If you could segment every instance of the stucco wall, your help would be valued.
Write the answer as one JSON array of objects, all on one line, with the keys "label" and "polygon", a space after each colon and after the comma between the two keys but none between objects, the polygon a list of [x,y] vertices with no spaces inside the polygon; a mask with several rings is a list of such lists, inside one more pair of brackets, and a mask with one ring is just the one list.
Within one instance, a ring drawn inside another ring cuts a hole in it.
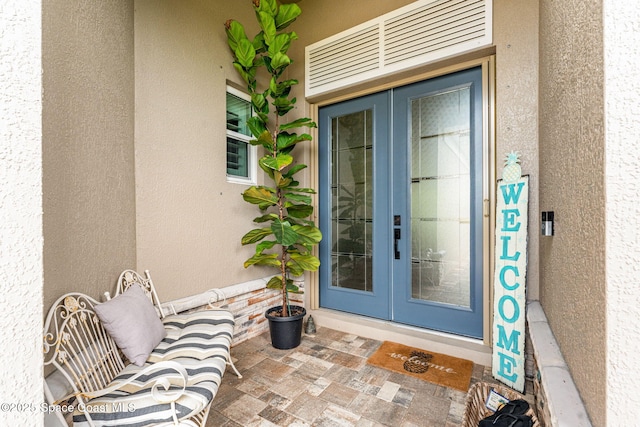
[{"label": "stucco wall", "polygon": [[539,296],[539,208],[539,184],[540,178],[538,151],[538,2],[527,0],[494,0],[494,43],[496,50],[496,177],[500,179],[506,154],[514,150],[521,154],[522,174],[529,174],[529,197],[527,255],[526,290],[527,300],[537,300]]},{"label": "stucco wall", "polygon": [[137,264],[139,269],[150,269],[162,300],[173,299],[265,276],[269,273],[256,268],[244,270],[243,263],[251,254],[251,248],[242,248],[240,238],[253,226],[252,219],[259,216],[259,211],[243,201],[240,194],[247,186],[226,183],[226,118],[225,93],[227,80],[241,83],[233,66],[223,23],[231,17],[245,24],[250,34],[255,34],[254,15],[251,1],[144,0],[135,2],[136,148]]},{"label": "stucco wall", "polygon": [[42,400],[42,301],[43,267],[42,255],[43,239],[42,227],[41,120],[41,1],[7,0],[0,4],[0,81],[0,175],[0,281],[2,289],[0,294],[0,376],[2,383],[0,390],[0,426],[43,426],[43,414],[37,411]]},{"label": "stucco wall", "polygon": [[605,401],[607,359],[606,338],[605,213],[605,158],[603,64],[602,0],[580,1],[576,0],[558,1],[541,0],[540,8],[540,210],[555,211],[555,236],[542,239],[540,246],[541,283],[540,300],[576,384],[594,424],[600,426],[605,425]]},{"label": "stucco wall", "polygon": [[88,2],[81,0],[50,0],[43,3],[42,43],[43,47],[43,109],[42,113],[43,153],[45,310],[63,293],[75,290],[97,297],[105,291],[113,291],[120,270],[135,267],[135,222],[134,151],[133,6],[130,2],[115,0]]},{"label": "stucco wall", "polygon": [[637,366],[640,359],[640,316],[637,311],[640,298],[640,279],[636,268],[640,263],[640,249],[637,223],[640,216],[640,206],[637,201],[640,197],[640,145],[637,140],[640,133],[640,82],[638,78],[640,71],[640,3],[635,0],[604,0],[604,70],[605,80],[606,197],[607,339],[607,385],[606,390],[607,424],[613,426],[624,425],[637,418],[637,411],[640,406],[640,371]]}]

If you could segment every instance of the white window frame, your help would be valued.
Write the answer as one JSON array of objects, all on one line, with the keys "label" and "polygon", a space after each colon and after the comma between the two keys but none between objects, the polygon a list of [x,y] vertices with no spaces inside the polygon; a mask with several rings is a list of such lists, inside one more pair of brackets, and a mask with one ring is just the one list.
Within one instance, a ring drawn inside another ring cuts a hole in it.
[{"label": "white window frame", "polygon": [[[257,147],[248,142],[255,138],[251,136],[245,135],[241,133],[226,129],[226,117],[225,122],[226,136],[247,143],[247,177],[226,174],[227,182],[232,183],[248,185],[256,185],[257,167]],[[226,103],[226,94],[228,93],[237,97],[245,100],[250,103],[251,99],[249,95],[231,86],[227,85],[226,87],[225,100],[225,115],[227,110]],[[226,138],[225,139],[225,172],[226,170],[227,153],[226,144]]]}]

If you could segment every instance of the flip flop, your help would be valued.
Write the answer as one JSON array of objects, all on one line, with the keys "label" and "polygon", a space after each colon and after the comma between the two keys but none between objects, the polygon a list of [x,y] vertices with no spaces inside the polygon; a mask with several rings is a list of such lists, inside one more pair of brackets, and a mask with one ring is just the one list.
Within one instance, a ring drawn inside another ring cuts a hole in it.
[{"label": "flip flop", "polygon": [[486,418],[480,421],[479,427],[532,427],[533,423],[531,417],[527,415],[521,415],[523,414],[516,415],[507,413],[500,414],[492,420]]},{"label": "flip flop", "polygon": [[528,411],[530,406],[528,402],[522,399],[517,399],[509,402],[503,405],[496,413],[497,414],[507,413],[508,414],[519,415],[524,414]]},{"label": "flip flop", "polygon": [[[501,407],[493,414],[487,417],[480,422],[480,427],[488,426],[492,426],[492,422],[497,419],[500,415],[504,414],[515,415],[523,415],[529,410],[530,406],[528,402],[522,399],[515,399],[505,404]],[[485,424],[481,423],[486,420]],[[503,425],[508,426],[508,423]]]}]

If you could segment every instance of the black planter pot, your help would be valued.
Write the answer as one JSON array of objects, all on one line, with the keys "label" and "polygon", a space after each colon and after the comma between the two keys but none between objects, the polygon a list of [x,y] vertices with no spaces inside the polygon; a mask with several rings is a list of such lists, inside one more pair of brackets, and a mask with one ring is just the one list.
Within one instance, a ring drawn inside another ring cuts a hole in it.
[{"label": "black planter pot", "polygon": [[271,308],[266,311],[265,316],[269,322],[270,333],[272,342],[272,346],[278,349],[289,349],[294,348],[300,345],[303,322],[306,311],[304,307],[295,306],[291,306],[292,310],[298,309],[302,311],[294,316],[284,317],[273,316],[271,313],[280,311],[282,307],[277,306]]}]

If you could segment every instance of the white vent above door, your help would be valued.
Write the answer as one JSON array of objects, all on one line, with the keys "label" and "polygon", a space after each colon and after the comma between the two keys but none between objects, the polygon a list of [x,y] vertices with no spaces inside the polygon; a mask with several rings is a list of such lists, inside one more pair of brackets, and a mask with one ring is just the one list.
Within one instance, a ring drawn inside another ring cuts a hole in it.
[{"label": "white vent above door", "polygon": [[492,44],[492,0],[421,0],[306,47],[305,86],[306,96],[310,97],[400,71],[408,69]]}]

